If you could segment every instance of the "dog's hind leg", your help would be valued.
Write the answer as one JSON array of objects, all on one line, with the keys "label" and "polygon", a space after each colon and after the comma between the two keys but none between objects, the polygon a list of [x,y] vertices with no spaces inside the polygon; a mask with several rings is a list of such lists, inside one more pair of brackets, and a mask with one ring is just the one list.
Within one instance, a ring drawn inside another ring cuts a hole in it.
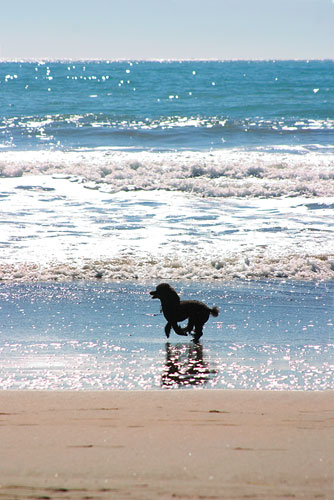
[{"label": "dog's hind leg", "polygon": [[195,332],[193,340],[194,343],[198,343],[199,340],[203,334],[203,324],[200,324],[195,326]]},{"label": "dog's hind leg", "polygon": [[184,331],[189,332],[187,333],[191,333],[194,327],[194,322],[189,319],[187,326],[184,329]]}]

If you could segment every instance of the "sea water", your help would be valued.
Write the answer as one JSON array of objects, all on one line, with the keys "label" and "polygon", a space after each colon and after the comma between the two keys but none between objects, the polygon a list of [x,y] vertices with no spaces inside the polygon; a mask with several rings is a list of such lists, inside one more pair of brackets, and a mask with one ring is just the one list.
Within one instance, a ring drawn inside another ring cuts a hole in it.
[{"label": "sea water", "polygon": [[2,148],[25,150],[62,150],[107,148],[164,151],[222,149],[239,148],[288,151],[292,148],[298,151],[325,151],[333,146],[334,117],[333,112],[333,61],[224,61],[144,62],[72,61],[66,62],[1,62],[0,73]]},{"label": "sea water", "polygon": [[105,279],[220,279],[281,277],[303,279],[328,279],[334,277],[333,198],[334,192],[334,61],[176,61],[172,62],[116,61],[20,62],[0,62],[0,188],[1,259],[0,276],[3,280],[95,279],[97,275]]},{"label": "sea water", "polygon": [[201,299],[210,305],[216,304],[221,311],[218,317],[209,319],[200,343],[194,344],[190,338],[178,337],[174,332],[167,340],[164,333],[165,320],[160,311],[160,302],[152,299],[149,293],[154,284],[109,283],[17,284],[3,285],[0,290],[0,389],[77,390],[187,388],[204,388],[279,390],[334,390],[333,282],[327,284],[267,282],[256,283],[208,284],[174,284],[182,298]]},{"label": "sea water", "polygon": [[[142,388],[194,386],[240,388],[332,389],[334,244],[334,64],[330,61],[13,61],[0,63],[0,198],[1,388]],[[207,324],[201,346],[174,337],[166,344],[158,305],[146,293],[160,281],[176,282],[183,292],[219,306],[223,314]]]}]

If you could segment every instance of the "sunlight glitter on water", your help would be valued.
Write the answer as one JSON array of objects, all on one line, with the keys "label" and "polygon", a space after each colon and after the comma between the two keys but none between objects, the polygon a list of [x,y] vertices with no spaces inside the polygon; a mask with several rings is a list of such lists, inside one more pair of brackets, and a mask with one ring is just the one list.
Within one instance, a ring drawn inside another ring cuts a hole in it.
[{"label": "sunlight glitter on water", "polygon": [[[18,346],[13,353],[11,346],[1,350],[1,358],[0,389],[77,390],[99,390],[116,389],[120,390],[197,387],[236,389],[287,390],[326,390],[333,389],[333,378],[334,366],[328,360],[334,357],[334,344],[323,346],[308,346],[300,348],[293,348],[289,345],[264,349],[260,346],[223,346],[221,350],[217,349],[213,342],[204,347],[189,343],[187,344],[167,344],[165,348],[160,348],[150,355],[145,353],[143,349],[139,351],[125,349],[117,354],[101,355],[98,349],[87,349],[81,345],[77,346],[78,352],[69,355],[65,344],[59,348],[59,352],[40,355],[33,345],[26,348]],[[226,351],[234,348],[239,352],[236,356]]]},{"label": "sunlight glitter on water", "polygon": [[199,299],[220,306],[220,314],[216,322],[212,317],[205,327],[202,344],[193,344],[190,338],[181,343],[174,334],[167,343],[163,329],[165,322],[156,303],[149,298],[150,285],[128,284],[80,284],[2,285],[0,296],[0,389],[95,390],[111,389],[138,390],[169,388],[209,388],[273,390],[334,390],[333,284],[261,282],[216,286],[200,284],[175,285],[184,297]]}]

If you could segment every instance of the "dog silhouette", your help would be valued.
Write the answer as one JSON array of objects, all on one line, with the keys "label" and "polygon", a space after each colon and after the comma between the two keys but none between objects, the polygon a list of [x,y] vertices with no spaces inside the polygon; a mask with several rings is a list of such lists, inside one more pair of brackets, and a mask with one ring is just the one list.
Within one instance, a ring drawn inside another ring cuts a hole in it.
[{"label": "dog silhouette", "polygon": [[[195,300],[181,300],[175,289],[171,287],[168,283],[162,283],[157,286],[155,290],[150,292],[153,299],[157,298],[161,300],[162,311],[167,321],[165,328],[166,337],[169,338],[170,332],[172,328],[179,335],[186,336],[194,331],[194,342],[198,342],[203,334],[203,327],[211,315],[217,318],[219,311],[217,307],[210,308],[202,302]],[[185,328],[181,328],[177,323],[188,319],[188,323]]]}]

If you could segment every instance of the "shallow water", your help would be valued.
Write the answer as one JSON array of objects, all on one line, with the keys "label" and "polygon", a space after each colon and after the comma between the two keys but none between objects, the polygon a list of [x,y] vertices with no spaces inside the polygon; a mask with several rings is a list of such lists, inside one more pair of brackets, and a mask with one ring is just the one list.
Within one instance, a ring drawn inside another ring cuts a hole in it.
[{"label": "shallow water", "polygon": [[[333,231],[334,189],[333,130],[333,61],[200,62],[37,62],[16,62],[0,63],[0,97],[4,98],[0,120],[0,301],[0,384],[1,388],[73,389],[140,389],[170,387],[205,387],[277,389],[333,389],[333,313],[334,247]],[[198,297],[221,308],[221,315],[207,324],[201,347],[174,336],[167,344],[158,304],[149,299],[147,281],[188,281],[179,286],[187,296]],[[268,282],[258,281],[251,284],[241,280],[270,278],[307,281]]]},{"label": "shallow water", "polygon": [[2,284],[0,290],[0,389],[69,389],[76,390],[190,388],[321,390],[334,389],[334,328],[333,302],[334,283],[270,282],[242,282],[220,285],[174,283],[184,298],[200,299],[211,305],[216,304],[221,309],[218,318],[211,318],[205,327],[201,344],[196,345],[189,339],[172,334],[168,343],[164,333],[165,320],[160,312],[159,302],[151,299],[148,293],[156,284],[106,284],[84,283],[34,284]]}]

